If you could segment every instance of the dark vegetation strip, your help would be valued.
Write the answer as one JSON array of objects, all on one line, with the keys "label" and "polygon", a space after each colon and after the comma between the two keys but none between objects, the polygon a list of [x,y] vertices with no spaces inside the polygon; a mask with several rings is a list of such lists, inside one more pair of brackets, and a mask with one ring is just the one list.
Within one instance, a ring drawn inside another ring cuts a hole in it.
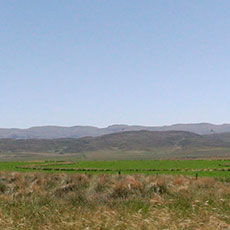
[{"label": "dark vegetation strip", "polygon": [[230,168],[221,168],[223,169],[218,168],[214,168],[212,169],[208,168],[204,169],[180,169],[176,168],[166,169],[158,169],[154,168],[144,169],[134,169],[136,168],[130,169],[110,169],[106,168],[102,169],[96,168],[57,168],[43,167],[43,165],[39,165],[41,166],[16,166],[17,169],[24,169],[35,170],[54,171],[86,171],[91,172],[89,171],[96,172],[118,172],[122,171],[129,172],[170,172],[174,171],[177,172],[197,172],[204,171],[211,172],[215,171],[230,172]]}]

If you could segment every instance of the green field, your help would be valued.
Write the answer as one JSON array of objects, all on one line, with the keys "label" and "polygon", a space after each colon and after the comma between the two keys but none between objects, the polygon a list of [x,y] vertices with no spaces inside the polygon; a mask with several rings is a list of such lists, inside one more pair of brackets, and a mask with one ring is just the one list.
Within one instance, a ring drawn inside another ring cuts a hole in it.
[{"label": "green field", "polygon": [[115,174],[119,173],[124,174],[134,174],[138,173],[151,174],[174,174],[193,175],[215,177],[221,177],[230,178],[230,160],[142,160],[144,161],[137,160],[129,161],[63,161],[37,161],[31,162],[0,162],[0,171],[20,171],[24,172],[39,171],[43,171],[52,173],[57,172],[84,173],[91,173],[95,174],[102,173],[110,173]]}]

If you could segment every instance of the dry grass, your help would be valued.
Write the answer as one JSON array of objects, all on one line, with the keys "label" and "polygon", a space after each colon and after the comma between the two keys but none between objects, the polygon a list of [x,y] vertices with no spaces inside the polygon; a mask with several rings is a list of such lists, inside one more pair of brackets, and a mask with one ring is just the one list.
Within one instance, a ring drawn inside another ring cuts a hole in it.
[{"label": "dry grass", "polygon": [[168,230],[184,229],[188,230],[197,229],[208,229],[212,230],[225,229],[230,229],[230,183],[223,182],[208,178],[202,178],[198,179],[181,176],[157,176],[135,175],[131,176],[119,175],[52,174],[34,173],[8,173],[0,172],[0,219],[1,229],[18,230],[79,230],[83,229],[88,230],[135,230],[133,229],[153,230],[170,229]]}]

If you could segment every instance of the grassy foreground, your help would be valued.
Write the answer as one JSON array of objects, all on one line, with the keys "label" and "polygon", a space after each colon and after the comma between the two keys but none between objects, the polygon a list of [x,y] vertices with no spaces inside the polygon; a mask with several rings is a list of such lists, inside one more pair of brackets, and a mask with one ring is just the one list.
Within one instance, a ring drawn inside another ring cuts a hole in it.
[{"label": "grassy foreground", "polygon": [[154,230],[167,229],[171,230],[182,229],[190,230],[195,229],[208,229],[212,230],[225,229],[230,229],[230,183],[212,178],[198,178],[197,180],[193,177],[160,175],[160,176],[138,174],[134,175],[113,175],[105,174],[97,175],[75,174],[50,174],[38,172],[34,173],[6,172],[0,172],[0,217],[1,229],[20,230],[77,230],[85,229],[90,230],[130,230],[139,229]]}]

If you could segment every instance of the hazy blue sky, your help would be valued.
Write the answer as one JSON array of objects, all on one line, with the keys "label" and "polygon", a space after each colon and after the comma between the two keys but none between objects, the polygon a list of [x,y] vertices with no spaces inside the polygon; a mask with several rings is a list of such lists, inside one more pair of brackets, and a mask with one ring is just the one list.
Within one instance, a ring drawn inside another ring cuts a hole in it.
[{"label": "hazy blue sky", "polygon": [[177,123],[197,122],[230,123],[230,0],[204,0],[74,0],[0,0],[0,127],[27,127],[41,125],[61,125],[65,126],[80,125],[92,125],[102,127],[116,123],[148,125],[159,125]]}]

